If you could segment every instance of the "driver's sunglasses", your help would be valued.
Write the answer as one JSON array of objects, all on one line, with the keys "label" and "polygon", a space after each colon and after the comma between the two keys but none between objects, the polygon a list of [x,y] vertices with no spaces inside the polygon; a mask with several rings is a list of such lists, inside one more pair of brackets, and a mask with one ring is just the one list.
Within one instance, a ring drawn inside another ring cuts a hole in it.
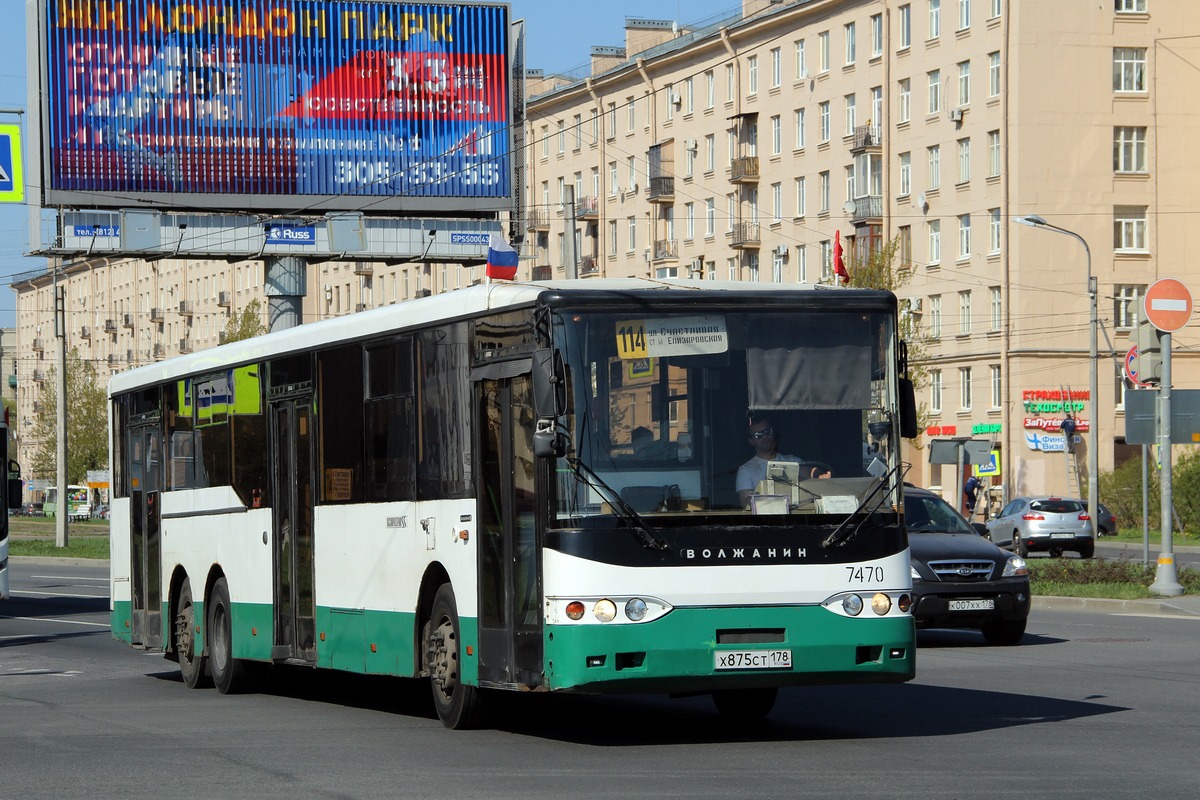
[{"label": "driver's sunglasses", "polygon": [[768,427],[759,431],[754,431],[749,433],[749,437],[756,440],[775,436],[775,432],[773,428]]}]

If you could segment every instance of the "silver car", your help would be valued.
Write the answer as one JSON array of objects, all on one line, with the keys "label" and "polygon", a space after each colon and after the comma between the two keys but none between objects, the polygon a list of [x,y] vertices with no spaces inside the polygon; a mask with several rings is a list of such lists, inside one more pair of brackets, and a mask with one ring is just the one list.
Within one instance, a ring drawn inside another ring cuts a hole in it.
[{"label": "silver car", "polygon": [[1011,548],[1013,552],[1023,557],[1032,552],[1046,552],[1056,557],[1067,551],[1077,552],[1081,558],[1090,558],[1094,555],[1095,538],[1094,527],[1083,502],[1075,499],[1042,496],[1038,497],[1019,497],[1012,500],[995,516],[986,523],[989,536],[998,545]]}]

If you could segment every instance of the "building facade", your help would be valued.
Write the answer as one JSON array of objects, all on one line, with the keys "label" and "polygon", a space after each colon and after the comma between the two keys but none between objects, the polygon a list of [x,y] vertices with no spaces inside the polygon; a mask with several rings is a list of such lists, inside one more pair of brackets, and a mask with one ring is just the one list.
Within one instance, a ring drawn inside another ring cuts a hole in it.
[{"label": "building facade", "polygon": [[[788,4],[745,0],[740,14],[695,29],[657,21],[627,20],[626,47],[593,47],[591,75],[533,77],[528,113],[526,246],[536,278],[565,275],[563,198],[573,193],[580,272],[584,277],[681,276],[787,283],[832,283],[833,249],[842,241],[850,268],[884,243],[895,242],[903,311],[917,317],[924,338],[926,379],[918,397],[928,422],[907,479],[954,495],[954,467],[929,464],[929,442],[967,438],[987,441],[995,452],[993,500],[1025,493],[1083,493],[1089,426],[1097,424],[1101,472],[1141,450],[1125,445],[1123,363],[1144,290],[1160,276],[1200,282],[1186,257],[1200,186],[1186,140],[1200,105],[1188,86],[1200,43],[1200,5],[1152,0],[805,0]],[[1199,378],[1187,328],[1176,335],[1174,386],[1188,386]],[[1097,279],[1098,396],[1089,392],[1090,274]],[[1088,251],[1071,237],[1011,223],[1027,214],[1039,216],[1089,242]],[[1068,416],[1076,427],[1070,444],[1061,431]]]}]

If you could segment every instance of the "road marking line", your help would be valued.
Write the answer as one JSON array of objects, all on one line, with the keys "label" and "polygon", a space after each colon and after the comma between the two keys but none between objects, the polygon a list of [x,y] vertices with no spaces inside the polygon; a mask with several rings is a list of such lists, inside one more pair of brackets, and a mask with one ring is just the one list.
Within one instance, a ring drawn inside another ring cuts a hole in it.
[{"label": "road marking line", "polygon": [[1200,621],[1200,616],[1187,614],[1144,613],[1118,613],[1113,616],[1148,618],[1174,619]]},{"label": "road marking line", "polygon": [[111,627],[109,623],[98,623],[73,620],[39,617],[24,617],[18,616],[0,615],[0,619],[9,619],[36,622],[39,621],[99,627],[107,628]]},{"label": "road marking line", "polygon": [[81,599],[107,599],[108,595],[74,594],[70,594],[58,592],[42,592],[36,591],[22,590],[10,592],[12,596],[31,596],[54,597],[72,598]]},{"label": "road marking line", "polygon": [[92,581],[100,583],[108,583],[108,577],[100,578],[91,578],[84,576],[69,576],[47,575],[32,575],[31,578],[36,579],[67,580],[88,581]]}]

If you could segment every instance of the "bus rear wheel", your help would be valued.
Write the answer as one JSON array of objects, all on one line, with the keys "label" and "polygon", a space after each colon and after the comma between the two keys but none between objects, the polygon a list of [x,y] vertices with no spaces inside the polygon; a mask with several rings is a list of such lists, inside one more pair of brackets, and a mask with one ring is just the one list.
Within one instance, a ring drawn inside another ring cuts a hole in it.
[{"label": "bus rear wheel", "polygon": [[769,714],[775,703],[778,691],[774,686],[764,688],[756,688],[713,691],[712,696],[715,706],[722,717],[734,723],[743,724],[758,722]]},{"label": "bus rear wheel", "polygon": [[208,684],[206,672],[207,667],[205,655],[196,651],[197,642],[194,605],[189,579],[185,578],[181,586],[177,602],[173,628],[174,634],[174,648],[184,683],[189,688],[197,688]]},{"label": "bus rear wheel", "polygon": [[423,630],[424,667],[430,678],[433,701],[439,718],[447,729],[469,729],[479,725],[483,717],[482,699],[479,688],[462,683],[460,656],[461,648],[460,624],[454,595],[449,583],[442,585],[435,594],[430,617]]},{"label": "bus rear wheel", "polygon": [[210,672],[217,689],[223,694],[241,693],[249,688],[250,680],[248,667],[242,660],[233,658],[231,603],[226,579],[222,577],[214,584],[209,602],[208,624],[207,628]]}]

